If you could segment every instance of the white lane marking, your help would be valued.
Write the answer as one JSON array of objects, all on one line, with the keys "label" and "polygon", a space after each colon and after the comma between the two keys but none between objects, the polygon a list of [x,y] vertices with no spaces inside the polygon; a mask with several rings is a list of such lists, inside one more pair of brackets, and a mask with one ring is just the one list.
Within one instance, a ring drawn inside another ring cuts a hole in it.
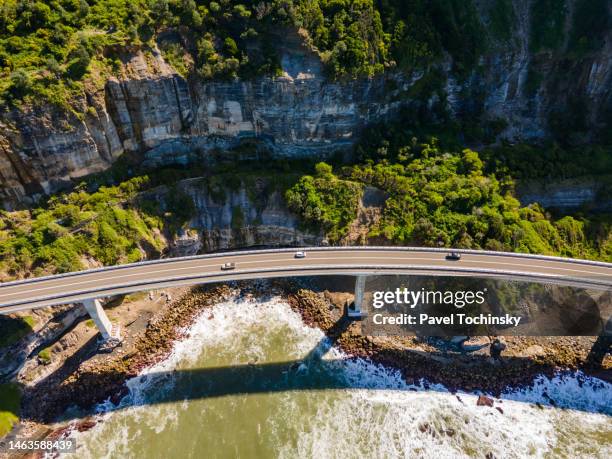
[{"label": "white lane marking", "polygon": [[[65,284],[55,285],[45,287],[41,287],[34,289],[37,291],[47,290],[57,288],[63,288],[95,282],[110,281],[130,277],[188,270],[215,267],[221,267],[218,262],[214,264],[188,266],[180,268],[175,268],[160,270],[139,272],[128,274],[120,274],[115,276],[81,280],[82,281]],[[446,262],[449,263],[462,263],[458,266],[465,265],[466,263],[475,264],[503,265],[510,266],[528,267],[533,269],[539,267],[521,264],[493,261],[477,261],[464,260],[461,262]],[[602,275],[602,273],[584,270],[579,270],[570,268],[552,267],[553,270],[558,270],[588,274]],[[274,259],[268,259],[252,261],[243,261],[239,264],[246,265],[280,261],[284,260]],[[409,261],[435,261],[444,264],[445,260],[441,259],[423,258],[410,258]],[[311,257],[310,260],[337,260],[337,257]],[[0,297],[5,297],[11,295],[19,295],[20,291],[10,293],[1,293]],[[361,256],[354,259],[378,259],[381,257]],[[405,260],[405,258],[391,257],[386,257],[385,260]],[[8,288],[16,288],[21,286],[12,286]],[[544,267],[547,271],[551,268]],[[116,274],[116,272],[110,272],[109,273]],[[291,260],[295,260],[292,256]],[[530,273],[530,271],[525,272]]]},{"label": "white lane marking", "polygon": [[[215,267],[220,268],[221,264],[218,261],[213,264],[201,265],[193,265],[184,267],[150,271],[143,269],[138,270],[144,272],[139,272],[124,274],[113,271],[107,273],[117,275],[108,277],[104,276],[98,278],[81,280],[77,282],[34,288],[36,292],[60,288],[63,289],[73,286],[117,280],[125,278],[145,275],[148,276],[157,274]],[[539,265],[520,264],[497,261],[475,261],[471,260],[451,261],[431,257],[423,258],[389,257],[384,257],[385,261],[397,260],[406,262],[421,261],[432,261],[459,267],[466,264],[486,265],[497,265],[516,266],[522,268],[536,269]],[[558,270],[576,273],[599,275],[599,276],[606,275],[599,272],[569,268],[541,266],[545,271],[552,270]],[[242,265],[246,265],[286,261],[279,257],[272,259],[267,259],[251,261],[235,261]],[[0,293],[0,298],[13,295],[17,296],[21,294],[29,294],[30,290],[25,292],[18,292]],[[303,260],[333,260],[338,261],[338,257],[311,257]],[[354,260],[373,259],[381,259],[379,256],[360,256],[350,258]],[[14,285],[6,288],[21,288],[31,284],[26,284],[22,286]],[[55,280],[46,280],[42,282],[55,282]],[[545,274],[545,272],[535,272],[535,274]],[[99,272],[91,275],[102,274],[107,274]],[[533,274],[531,270],[524,273]],[[296,261],[293,255],[290,260]]]},{"label": "white lane marking", "polygon": [[434,255],[447,254],[452,251],[457,251],[468,257],[477,259],[496,257],[524,259],[554,263],[559,262],[572,265],[587,265],[599,268],[612,269],[612,263],[573,258],[534,254],[466,249],[399,246],[389,246],[385,247],[377,246],[348,246],[344,247],[300,247],[280,249],[250,250],[241,250],[201,255],[144,261],[122,265],[117,265],[58,274],[5,282],[0,281],[0,287],[10,287],[50,280],[100,273],[129,269],[160,265],[206,260],[232,259],[236,257],[243,257],[247,255],[277,255],[293,253],[297,250],[304,250],[311,254],[340,252],[351,253],[357,253],[361,252],[386,255],[391,252],[406,254],[419,254]]},{"label": "white lane marking", "polygon": [[[124,274],[120,271],[113,271],[89,273],[85,272],[80,276],[100,276],[93,279],[87,279],[72,283],[63,284],[59,286],[66,287],[91,282],[98,282],[126,277],[132,277],[144,274],[154,274],[192,269],[215,267],[221,267],[220,261],[233,260],[237,263],[244,264],[263,263],[285,261],[281,257],[252,261],[240,261],[241,256],[218,259],[214,264],[199,265],[192,262],[201,260],[177,261],[177,265],[189,263],[189,266],[149,271],[145,269],[150,266],[138,266],[130,269],[137,269],[135,273]],[[554,264],[565,262],[545,261],[543,265],[497,261],[480,261],[465,259],[458,261],[449,261],[439,257],[435,253],[436,257],[418,258],[392,257],[382,257],[386,260],[411,261],[428,261],[451,264],[456,262],[460,266],[467,264],[477,264],[514,266],[531,269],[556,270],[603,276],[608,276],[609,274],[600,272],[560,267]],[[5,292],[9,289],[22,289],[27,285],[36,284],[31,278],[29,283],[21,285],[12,285],[2,288],[0,283],[0,290]],[[313,260],[337,260],[338,257],[320,257],[312,256],[303,260],[307,262]],[[365,256],[348,257],[352,260],[373,259],[380,259],[380,256]],[[46,279],[40,283],[57,282],[63,278]],[[56,287],[40,287],[35,290],[43,290]],[[0,297],[8,295],[6,293],[1,293]],[[379,252],[384,256],[389,253]],[[296,260],[292,255],[291,260]],[[250,258],[253,255],[246,255]],[[202,259],[203,262],[209,259]],[[479,257],[487,257],[483,255]]]},{"label": "white lane marking", "polygon": [[[84,290],[52,297],[37,297],[25,301],[21,300],[20,305],[8,306],[0,306],[0,314],[7,310],[25,310],[61,304],[78,302],[85,298],[89,298],[95,292],[100,296],[106,296],[143,290],[144,284],[122,284],[115,286],[93,290]],[[268,268],[263,270],[245,271],[240,271],[231,276],[224,273],[218,273],[222,275],[196,281],[200,276],[191,276],[187,278],[182,276],[166,278],[148,283],[154,289],[185,285],[188,280],[190,284],[210,281],[223,282],[229,282],[242,279],[253,279],[253,275],[260,273],[264,278],[279,277],[278,268]],[[510,271],[508,272],[482,269],[475,273],[470,270],[450,270],[457,276],[475,275],[485,277],[496,277],[503,274],[510,280],[520,280],[534,282],[544,282],[558,280],[556,276],[547,275],[542,279],[533,279],[530,275]],[[432,271],[447,273],[446,268],[429,266],[414,266],[416,273],[422,275],[433,275]],[[323,266],[311,265],[309,273],[313,275],[324,275],[330,268]],[[386,265],[384,269],[373,266],[362,266],[356,269],[374,269],[376,273],[385,274],[375,270],[404,269],[400,266]],[[570,278],[567,285],[576,286],[575,279]],[[340,265],[335,268],[345,269],[347,265]],[[54,301],[60,298],[64,299],[60,302]],[[33,304],[28,305],[28,301]]]}]

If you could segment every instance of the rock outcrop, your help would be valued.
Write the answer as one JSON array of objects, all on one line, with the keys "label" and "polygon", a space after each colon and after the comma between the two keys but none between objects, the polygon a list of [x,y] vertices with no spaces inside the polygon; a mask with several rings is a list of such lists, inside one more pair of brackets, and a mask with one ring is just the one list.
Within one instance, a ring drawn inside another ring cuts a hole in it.
[{"label": "rock outcrop", "polygon": [[107,168],[124,152],[144,153],[144,161],[151,165],[207,161],[212,150],[236,147],[246,138],[255,139],[276,156],[324,156],[352,145],[363,126],[391,115],[403,104],[397,98],[399,77],[395,75],[341,82],[328,82],[324,76],[321,63],[315,55],[297,43],[283,58],[284,76],[246,81],[201,82],[196,78],[186,80],[167,65],[158,51],[149,53],[137,52],[127,61],[121,78],[110,78],[103,89],[88,95],[81,102],[81,115],[48,108],[14,111],[0,124],[0,199],[5,209],[28,204],[41,195],[56,191],[81,176]]},{"label": "rock outcrop", "polygon": [[32,355],[34,351],[54,342],[76,323],[86,315],[86,311],[81,306],[75,307],[69,306],[60,306],[45,310],[37,310],[32,313],[36,315],[38,324],[33,332],[28,334],[19,341],[8,347],[4,348],[0,348],[0,380],[7,379],[21,371],[23,366]]},{"label": "rock outcrop", "polygon": [[194,201],[197,210],[197,214],[190,223],[191,227],[201,230],[203,249],[209,251],[242,247],[265,246],[290,246],[319,245],[323,239],[323,234],[311,234],[299,228],[297,217],[289,212],[279,191],[273,191],[265,197],[264,202],[252,202],[245,187],[242,187],[230,193],[222,203],[217,203],[209,194],[202,194],[195,188],[186,188]]},{"label": "rock outcrop", "polygon": [[[280,190],[275,187],[271,178],[253,178],[253,183],[241,182],[237,187],[227,186],[211,191],[206,177],[181,181],[176,187],[177,191],[187,194],[194,204],[194,210],[191,220],[184,225],[190,229],[177,236],[171,245],[170,252],[172,256],[183,256],[222,250],[251,247],[321,245],[325,239],[323,233],[314,233],[300,227],[298,217],[288,210]],[[142,199],[151,199],[166,205],[168,189],[161,187],[144,195]]]},{"label": "rock outcrop", "polygon": [[[467,113],[472,116],[482,111],[487,118],[503,120],[506,124],[502,137],[511,140],[538,140],[550,137],[553,132],[557,136],[566,136],[568,127],[576,128],[567,141],[574,143],[588,142],[596,138],[596,134],[610,128],[609,115],[612,111],[612,30],[608,30],[603,44],[597,51],[580,55],[570,50],[570,38],[575,19],[577,0],[569,0],[565,2],[564,24],[560,25],[562,39],[556,49],[543,48],[539,49],[532,43],[533,34],[532,7],[539,0],[514,0],[512,4],[514,17],[510,39],[491,42],[491,50],[480,60],[481,70],[474,73],[470,81],[462,84],[450,77],[447,84],[448,100],[455,113]],[[483,23],[490,23],[490,2],[477,2]],[[612,3],[608,7],[612,15]]]}]

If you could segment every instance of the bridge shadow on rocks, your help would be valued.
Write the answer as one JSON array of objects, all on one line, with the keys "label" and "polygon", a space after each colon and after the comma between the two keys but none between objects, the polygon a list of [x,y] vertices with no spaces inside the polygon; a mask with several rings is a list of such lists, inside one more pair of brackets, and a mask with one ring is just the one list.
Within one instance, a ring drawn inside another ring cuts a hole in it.
[{"label": "bridge shadow on rocks", "polygon": [[601,368],[606,355],[612,352],[612,317],[610,317],[607,322],[604,328],[605,333],[599,336],[592,347],[587,358],[587,365],[592,369],[596,370]]},{"label": "bridge shadow on rocks", "polygon": [[[506,357],[500,362],[492,362],[487,356],[469,355],[470,365],[459,367],[448,361],[448,355],[442,352],[428,352],[429,356],[401,349],[370,349],[367,356],[335,359],[325,356],[350,327],[351,322],[343,318],[326,330],[326,335],[304,358],[292,361],[259,363],[153,372],[138,376],[130,385],[132,392],[127,391],[124,381],[130,376],[117,369],[110,369],[103,373],[85,373],[73,381],[64,381],[58,388],[59,398],[47,393],[28,414],[29,419],[46,422],[59,419],[66,421],[83,418],[100,411],[93,408],[94,404],[110,399],[114,405],[105,405],[104,411],[115,411],[138,406],[163,404],[227,396],[294,391],[322,391],[338,389],[356,389],[451,392],[464,391],[482,391],[503,398],[502,390],[508,386],[515,387],[528,386],[537,375],[552,376],[556,372],[552,366],[540,364],[534,366],[531,359]],[[588,404],[559,402],[545,392],[540,396],[534,395],[529,402],[534,404],[590,412],[601,412],[612,416],[612,407],[597,408]],[[363,371],[364,359],[379,363],[374,370]],[[95,384],[96,390],[88,390],[87,383]],[[580,386],[585,381],[579,377],[577,382]]]}]

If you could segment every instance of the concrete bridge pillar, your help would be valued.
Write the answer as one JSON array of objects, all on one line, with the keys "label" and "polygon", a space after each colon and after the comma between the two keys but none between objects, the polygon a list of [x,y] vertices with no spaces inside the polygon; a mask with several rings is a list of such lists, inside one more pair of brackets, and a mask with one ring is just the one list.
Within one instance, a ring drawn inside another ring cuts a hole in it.
[{"label": "concrete bridge pillar", "polygon": [[354,300],[353,304],[349,306],[347,313],[349,318],[361,318],[365,315],[362,310],[364,298],[365,289],[366,275],[357,275],[356,279]]},{"label": "concrete bridge pillar", "polygon": [[104,340],[106,341],[113,338],[112,328],[112,324],[106,313],[97,299],[88,299],[81,302],[94,322],[99,330]]}]

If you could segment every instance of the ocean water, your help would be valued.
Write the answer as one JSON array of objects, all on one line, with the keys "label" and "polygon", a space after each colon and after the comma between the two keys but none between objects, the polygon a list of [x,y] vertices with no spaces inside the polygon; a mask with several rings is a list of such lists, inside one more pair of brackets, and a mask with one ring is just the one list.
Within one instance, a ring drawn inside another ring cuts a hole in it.
[{"label": "ocean water", "polygon": [[[503,410],[476,406],[477,394],[451,394],[439,385],[407,385],[396,372],[362,360],[349,359],[329,343],[320,330],[306,327],[298,316],[280,298],[264,301],[232,301],[220,304],[205,312],[187,331],[187,337],[176,344],[171,356],[128,382],[129,393],[117,406],[109,402],[99,406],[98,424],[89,431],[74,434],[80,446],[75,458],[394,458],[433,458],[484,457],[490,453],[497,457],[612,457],[612,385],[578,374],[539,379],[528,389],[507,392],[494,403]],[[544,393],[556,401],[556,406],[536,407],[535,402],[547,404]]]}]

